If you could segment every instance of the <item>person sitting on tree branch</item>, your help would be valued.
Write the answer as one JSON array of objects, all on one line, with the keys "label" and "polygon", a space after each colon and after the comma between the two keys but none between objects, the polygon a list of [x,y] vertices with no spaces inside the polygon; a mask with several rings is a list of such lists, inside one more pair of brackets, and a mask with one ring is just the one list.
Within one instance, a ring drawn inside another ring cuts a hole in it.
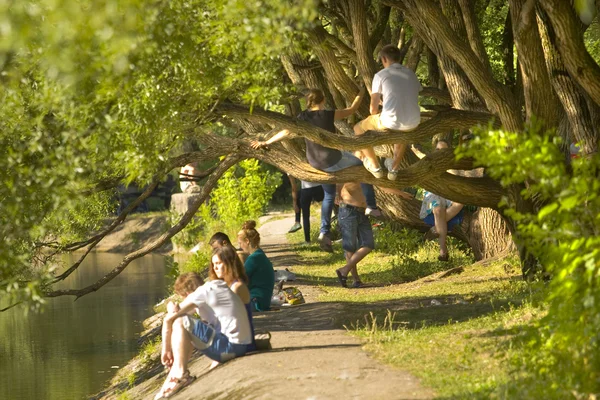
[{"label": "person sitting on tree branch", "polygon": [[[418,102],[418,96],[422,87],[415,73],[410,69],[400,64],[401,54],[399,49],[392,45],[386,45],[380,50],[379,57],[384,69],[375,74],[372,85],[370,108],[371,115],[354,126],[355,135],[362,135],[369,130],[382,131],[388,129],[404,131],[410,131],[416,128],[420,122],[420,110]],[[385,175],[373,148],[366,148],[361,150],[366,159],[364,163],[366,169],[377,178],[381,178]],[[395,144],[393,161],[386,177],[390,180],[396,180],[399,166],[406,150],[407,144]],[[382,110],[380,114],[379,110],[380,101],[382,104]]]},{"label": "person sitting on tree branch", "polygon": [[[364,87],[358,94],[349,108],[338,110],[325,110],[325,97],[322,91],[318,89],[310,89],[307,96],[307,109],[300,114],[297,118],[334,133],[336,132],[334,121],[346,118],[353,114],[358,108],[365,92]],[[362,161],[350,152],[325,147],[306,139],[306,154],[309,164],[319,170],[326,172],[336,172],[353,166],[362,165]],[[336,184],[323,184],[324,196],[321,211],[321,223],[320,234],[321,248],[329,253],[333,251],[330,237],[331,221],[336,193]],[[367,205],[366,214],[376,217],[381,216],[381,212],[377,207],[373,186],[368,184],[361,184]],[[252,141],[251,146],[256,149],[267,146],[290,136],[289,130],[284,129],[266,141]]]},{"label": "person sitting on tree branch", "polygon": [[[420,218],[428,225],[432,227],[426,235],[426,238],[439,236],[440,254],[437,259],[440,261],[448,261],[449,257],[447,245],[447,233],[452,230],[454,226],[459,225],[463,220],[463,204],[453,202],[425,190],[420,214]],[[449,147],[448,142],[442,139],[436,143],[436,150],[444,149]]]}]

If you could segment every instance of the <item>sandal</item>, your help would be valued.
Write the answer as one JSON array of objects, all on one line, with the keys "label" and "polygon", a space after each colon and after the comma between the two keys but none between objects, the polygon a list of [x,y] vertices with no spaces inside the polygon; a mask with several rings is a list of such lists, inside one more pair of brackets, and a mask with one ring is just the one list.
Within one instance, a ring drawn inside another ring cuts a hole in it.
[{"label": "sandal", "polygon": [[167,378],[167,380],[159,392],[154,398],[154,400],[160,400],[158,399],[168,398],[172,396],[195,380],[195,377],[190,375],[189,369],[183,375],[181,378],[177,378],[173,377]]},{"label": "sandal", "polygon": [[353,288],[361,288],[365,286],[363,283],[364,282],[358,281],[354,281],[351,286]]},{"label": "sandal", "polygon": [[347,277],[342,275],[340,271],[338,270],[334,271],[336,272],[338,279],[342,287],[347,288]]}]

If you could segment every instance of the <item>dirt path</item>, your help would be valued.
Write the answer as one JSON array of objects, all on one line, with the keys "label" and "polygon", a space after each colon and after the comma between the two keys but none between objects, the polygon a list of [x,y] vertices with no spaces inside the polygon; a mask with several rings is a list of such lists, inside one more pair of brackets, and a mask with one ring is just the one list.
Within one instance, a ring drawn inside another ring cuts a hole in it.
[{"label": "dirt path", "polygon": [[[179,400],[192,399],[341,399],[430,399],[435,394],[429,389],[422,387],[416,378],[406,372],[385,366],[369,357],[361,348],[360,342],[335,325],[335,316],[344,310],[334,303],[320,303],[316,300],[320,289],[296,281],[294,285],[300,287],[306,299],[307,304],[259,314],[254,319],[257,329],[270,330],[273,350],[235,359],[207,373],[209,362],[205,357],[199,357],[190,364],[190,372],[198,377],[195,382],[174,397]],[[286,239],[286,232],[293,223],[293,216],[266,222],[259,229],[262,238],[261,245],[277,268],[292,267],[299,262]],[[128,392],[128,398],[152,398],[165,376],[161,373]]]}]

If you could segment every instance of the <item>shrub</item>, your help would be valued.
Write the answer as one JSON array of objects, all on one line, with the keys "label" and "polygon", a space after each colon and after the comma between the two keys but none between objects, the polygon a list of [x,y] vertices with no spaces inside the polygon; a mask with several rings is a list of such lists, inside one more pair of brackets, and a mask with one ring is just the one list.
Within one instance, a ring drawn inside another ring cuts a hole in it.
[{"label": "shrub", "polygon": [[[188,249],[199,243],[206,244],[214,232],[221,231],[227,233],[234,244],[239,230],[243,222],[250,219],[258,219],[266,209],[277,186],[281,184],[281,173],[272,171],[260,164],[258,160],[251,159],[243,161],[226,171],[211,194],[210,200],[201,206],[194,220],[181,232],[173,238],[176,243]],[[201,273],[208,266],[210,251],[207,246],[203,246],[191,259],[179,267],[179,272],[193,271]]]},{"label": "shrub", "polygon": [[512,203],[505,201],[506,213],[517,223],[518,237],[552,277],[545,296],[550,308],[547,316],[533,326],[527,337],[523,341],[523,352],[512,360],[524,377],[518,390],[520,397],[539,398],[593,398],[600,390],[600,271],[599,267],[600,249],[600,156],[596,154],[588,158],[575,159],[569,167],[560,148],[560,139],[551,132],[541,134],[538,126],[532,124],[525,132],[518,134],[500,131],[485,132],[475,139],[466,153],[489,166],[488,173],[506,186],[526,182],[527,186],[520,194],[526,199],[534,199],[541,207],[538,212],[518,212]]}]

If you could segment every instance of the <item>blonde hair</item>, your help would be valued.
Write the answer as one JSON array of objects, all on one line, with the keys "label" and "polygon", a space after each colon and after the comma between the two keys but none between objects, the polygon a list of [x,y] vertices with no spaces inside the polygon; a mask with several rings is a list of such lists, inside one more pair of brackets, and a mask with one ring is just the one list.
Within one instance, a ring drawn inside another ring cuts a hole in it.
[{"label": "blonde hair", "polygon": [[323,102],[325,98],[323,91],[319,89],[309,89],[307,96],[306,94],[307,109],[317,106]]},{"label": "blonde hair", "polygon": [[243,223],[242,228],[237,235],[243,239],[248,239],[250,246],[254,248],[258,248],[260,244],[260,235],[255,228],[256,228],[256,221],[250,220]]}]

